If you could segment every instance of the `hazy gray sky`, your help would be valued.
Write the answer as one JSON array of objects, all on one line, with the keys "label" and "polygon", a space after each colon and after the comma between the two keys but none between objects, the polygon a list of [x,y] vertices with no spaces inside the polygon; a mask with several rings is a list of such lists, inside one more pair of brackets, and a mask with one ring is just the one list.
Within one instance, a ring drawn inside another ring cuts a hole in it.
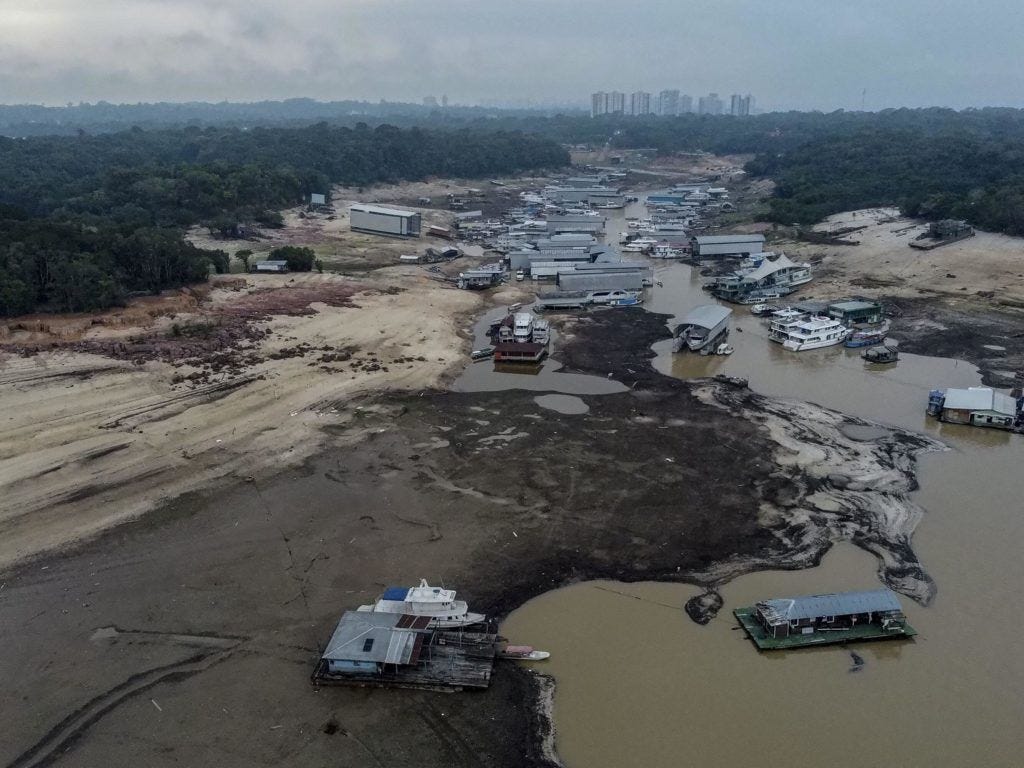
[{"label": "hazy gray sky", "polygon": [[123,0],[0,0],[0,102],[246,100],[287,98],[420,100],[424,95],[447,93],[454,102],[553,100],[586,102],[590,91],[679,89],[690,94],[751,92],[762,108],[858,108],[865,88],[867,107],[1024,105],[1024,11],[1019,0],[770,0],[586,0]]}]

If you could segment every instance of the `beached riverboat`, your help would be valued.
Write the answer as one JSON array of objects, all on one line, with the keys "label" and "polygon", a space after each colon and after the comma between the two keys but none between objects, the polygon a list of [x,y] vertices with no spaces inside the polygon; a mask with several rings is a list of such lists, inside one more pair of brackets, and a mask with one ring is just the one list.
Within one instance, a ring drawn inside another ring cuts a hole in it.
[{"label": "beached riverboat", "polygon": [[466,601],[456,600],[456,591],[431,586],[422,578],[418,587],[390,587],[372,604],[359,606],[357,610],[363,612],[402,614],[417,617],[426,617],[430,619],[427,626],[432,629],[447,629],[464,627],[483,622],[486,618],[483,614],[470,612]]},{"label": "beached riverboat", "polygon": [[787,331],[787,337],[782,340],[783,347],[792,351],[802,351],[837,345],[843,343],[850,331],[839,322],[830,318],[813,315],[810,319],[799,322]]}]

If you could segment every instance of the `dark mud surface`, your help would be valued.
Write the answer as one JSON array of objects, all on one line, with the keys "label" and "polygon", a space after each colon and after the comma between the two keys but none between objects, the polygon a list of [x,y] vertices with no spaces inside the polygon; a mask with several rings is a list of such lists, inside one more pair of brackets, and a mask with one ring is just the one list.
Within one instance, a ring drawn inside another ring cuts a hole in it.
[{"label": "dark mud surface", "polygon": [[836,540],[848,539],[877,555],[883,580],[924,603],[935,590],[909,545],[918,512],[905,498],[913,486],[913,453],[934,444],[892,429],[874,440],[844,438],[842,426],[862,423],[814,406],[771,402],[745,389],[704,382],[693,385],[660,375],[650,367],[650,343],[667,335],[663,317],[628,308],[564,321],[561,357],[568,371],[611,375],[631,388],[627,393],[582,397],[589,413],[562,415],[535,403],[536,392],[444,393],[368,398],[355,424],[331,433],[335,446],[298,471],[184,499],[80,549],[0,576],[0,693],[7,702],[0,765],[156,765],[547,766],[542,737],[550,727],[538,705],[544,682],[510,662],[500,662],[490,690],[466,695],[338,688],[314,690],[307,678],[341,611],[372,600],[384,585],[427,577],[457,588],[474,609],[499,617],[544,591],[586,578],[686,580],[706,590],[685,608],[694,621],[707,622],[722,606],[716,587],[741,573],[762,568],[798,568],[816,564]]},{"label": "dark mud surface", "polygon": [[[1013,386],[1014,373],[1024,372],[1024,314],[1018,310],[1000,309],[968,302],[960,306],[932,298],[916,299],[887,299],[885,303],[896,308],[900,316],[893,323],[891,337],[899,341],[899,349],[910,353],[967,360],[980,368],[984,385],[1005,388]],[[936,387],[943,388],[943,382],[936,382]]]}]

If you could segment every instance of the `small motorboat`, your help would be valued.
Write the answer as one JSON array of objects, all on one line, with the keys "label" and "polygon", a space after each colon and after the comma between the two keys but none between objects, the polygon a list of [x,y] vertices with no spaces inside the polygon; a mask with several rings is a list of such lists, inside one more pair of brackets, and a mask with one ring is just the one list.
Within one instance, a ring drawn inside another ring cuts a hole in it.
[{"label": "small motorboat", "polygon": [[733,347],[727,343],[722,343],[717,346],[715,350],[715,355],[731,355],[734,351]]},{"label": "small motorboat", "polygon": [[536,650],[531,646],[523,645],[508,645],[503,650],[499,651],[497,655],[501,658],[520,660],[538,661],[547,659],[551,656],[549,652]]},{"label": "small motorboat", "polygon": [[758,303],[751,306],[750,310],[753,315],[763,315],[778,311],[779,306],[768,303]]},{"label": "small motorboat", "polygon": [[884,343],[888,329],[887,325],[880,328],[871,329],[857,330],[850,334],[844,343],[845,347],[852,348],[870,346]]},{"label": "small motorboat", "polygon": [[494,347],[489,346],[474,350],[471,353],[471,359],[475,361],[486,359],[492,357],[495,351]]},{"label": "small motorboat", "polygon": [[624,297],[612,299],[607,303],[611,306],[616,307],[632,306],[640,304],[641,300],[636,296],[628,296]]},{"label": "small motorboat", "polygon": [[877,346],[868,349],[863,352],[861,356],[867,363],[876,364],[886,364],[898,362],[898,351],[896,348],[887,346]]}]

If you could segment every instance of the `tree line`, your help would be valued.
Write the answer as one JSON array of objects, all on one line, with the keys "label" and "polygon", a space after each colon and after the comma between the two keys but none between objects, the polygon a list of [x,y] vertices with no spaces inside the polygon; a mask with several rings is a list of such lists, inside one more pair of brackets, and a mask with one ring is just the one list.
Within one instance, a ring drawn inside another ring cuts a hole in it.
[{"label": "tree line", "polygon": [[299,128],[131,130],[113,134],[0,139],[0,314],[9,316],[35,310],[80,311],[116,305],[133,292],[154,292],[204,279],[211,269],[225,271],[229,265],[224,251],[198,249],[184,240],[184,229],[200,222],[225,232],[238,223],[279,224],[277,209],[301,203],[312,192],[329,193],[331,183],[355,185],[422,179],[431,176],[483,177],[565,166],[569,162],[566,150],[548,138],[511,131],[401,129],[388,125],[343,127],[321,123]]}]

